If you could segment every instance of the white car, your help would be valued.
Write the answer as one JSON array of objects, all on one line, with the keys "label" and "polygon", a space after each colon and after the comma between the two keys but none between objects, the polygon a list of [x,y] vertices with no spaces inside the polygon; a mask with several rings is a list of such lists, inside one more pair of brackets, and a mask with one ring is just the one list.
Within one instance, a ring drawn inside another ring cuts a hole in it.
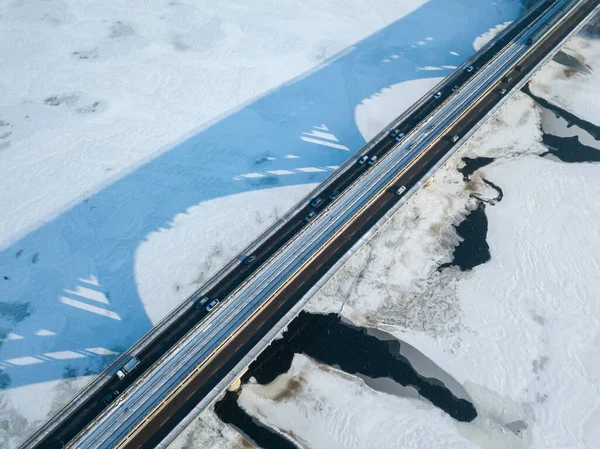
[{"label": "white car", "polygon": [[219,303],[219,299],[213,299],[206,307],[206,311],[209,312]]},{"label": "white car", "polygon": [[440,91],[439,91],[434,95],[434,99],[438,99],[442,96],[442,92]]},{"label": "white car", "polygon": [[359,166],[360,165],[362,165],[368,160],[368,156],[364,155],[366,156],[361,157],[358,161]]},{"label": "white car", "polygon": [[377,156],[372,156],[368,163],[369,165],[373,165],[377,160]]},{"label": "white car", "polygon": [[406,191],[406,187],[404,186],[399,187],[396,191],[396,194],[400,196],[401,195]]}]

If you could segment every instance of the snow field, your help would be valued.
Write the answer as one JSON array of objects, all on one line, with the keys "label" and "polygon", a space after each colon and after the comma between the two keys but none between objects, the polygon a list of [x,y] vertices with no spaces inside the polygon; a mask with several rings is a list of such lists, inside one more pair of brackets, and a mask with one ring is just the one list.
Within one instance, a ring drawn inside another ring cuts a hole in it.
[{"label": "snow field", "polygon": [[[600,233],[598,164],[566,164],[536,157],[545,150],[540,143],[540,118],[530,99],[519,93],[461,148],[460,156],[498,158],[491,166],[478,170],[464,190],[458,157],[450,160],[424,189],[417,193],[363,249],[353,257],[309,303],[309,311],[326,313],[337,310],[357,325],[380,327],[419,349],[465,386],[480,414],[472,424],[457,424],[458,433],[481,447],[594,448],[598,442],[600,411],[600,363],[596,355],[600,349],[600,304],[595,293],[600,287],[600,272],[595,241]],[[324,399],[317,391],[323,380],[309,381],[308,395],[279,405],[270,400],[269,386],[244,386],[241,403],[249,412],[282,431],[307,439],[316,430],[306,409],[334,408],[337,413],[323,419],[332,427],[343,426],[343,433],[355,435],[342,412],[360,410],[361,404],[345,389],[343,398],[353,405],[339,404],[331,387]],[[503,188],[504,200],[486,209],[491,260],[467,273],[454,268],[436,271],[438,265],[451,259],[452,248],[459,240],[450,224],[459,222],[473,205],[472,192],[486,198],[483,176]],[[372,437],[358,437],[357,447],[394,447],[374,443]],[[552,63],[538,75],[551,88]],[[453,447],[452,439],[436,439],[435,447]],[[411,409],[404,404],[388,413],[394,417]],[[565,92],[567,84],[558,81],[557,93]],[[305,447],[321,447],[319,441],[309,440]],[[425,420],[431,424],[438,417],[432,411]],[[289,373],[302,379],[294,365]]]},{"label": "snow field", "polygon": [[118,1],[105,2],[52,0],[35,6],[31,2],[7,4],[2,7],[3,42],[14,51],[5,51],[0,69],[0,118],[11,135],[0,141],[0,164],[9,168],[0,179],[0,207],[4,212],[0,218],[0,249],[145,162],[163,153],[229,111],[312,69],[321,62],[419,7],[425,0],[387,1],[373,5],[363,0],[353,0],[351,4],[333,2],[326,7],[313,0],[281,9],[276,2],[268,1],[258,5],[228,5],[212,0],[199,7],[189,3],[132,1],[125,7]]},{"label": "snow field", "polygon": [[[566,164],[537,156],[546,150],[541,143],[540,114],[526,95],[517,94],[460,149],[459,157],[495,157],[495,163],[477,171],[466,185],[457,170],[462,164],[458,156],[452,159],[333,277],[311,301],[307,308],[314,313],[338,312],[357,325],[377,327],[416,347],[464,386],[480,414],[474,422],[455,424],[456,433],[480,448],[595,448],[600,434],[600,360],[600,302],[595,294],[600,288],[600,266],[596,242],[600,233],[599,164]],[[363,386],[357,378],[339,372],[332,376],[336,382],[357,384],[358,395],[350,385],[331,387],[319,372],[336,372],[297,355],[290,370],[268,386],[245,384],[239,403],[253,416],[302,443],[302,447],[404,447],[394,443],[412,434],[393,435],[396,423],[382,426],[387,432],[370,433],[371,415],[383,422],[406,414],[428,425],[428,433],[419,433],[408,445],[417,447],[426,440],[424,447],[456,447],[454,437],[439,431],[439,410],[432,409],[419,416],[410,400],[393,398],[393,406],[378,396],[377,405],[364,405],[365,397],[380,395]],[[453,248],[460,240],[451,224],[458,224],[475,204],[472,194],[484,199],[497,196],[481,181],[484,177],[503,189],[503,200],[486,208],[491,260],[465,273],[454,267],[437,272],[438,265],[451,260]],[[559,78],[555,87],[551,77],[559,71],[553,62],[535,76],[531,86],[545,85],[573,113],[567,98],[574,98],[582,83],[595,84],[594,76],[574,75],[571,84]],[[301,386],[291,398],[280,392],[292,382]],[[391,408],[379,418],[378,407],[384,403]],[[590,54],[599,43],[586,41]],[[464,440],[459,447],[471,447]]]},{"label": "snow field", "polygon": [[[355,106],[381,89],[402,89],[397,81],[428,76],[429,66],[443,75],[471,50],[464,30],[517,16],[520,7],[516,0],[483,3],[476,12],[468,1],[408,0],[373,4],[360,0],[282,5],[269,1],[251,6],[210,1],[201,7],[183,2],[76,2],[53,0],[44,3],[10,2],[0,7],[4,47],[0,70],[0,164],[6,168],[0,180],[0,273],[7,288],[0,291],[0,301],[23,313],[0,317],[0,368],[13,384],[0,393],[0,444],[12,449],[46,417],[63,404],[101,367],[126,347],[292,204],[363,141],[352,120],[356,112],[361,123],[370,119]],[[399,112],[428,89],[430,81],[417,79],[392,106]],[[327,141],[297,150],[296,144],[327,123]],[[461,28],[437,27],[437,21],[447,19],[446,11],[461,18]],[[312,108],[307,122],[284,128],[291,122]],[[345,66],[332,64],[351,54],[358,55]],[[315,81],[301,84],[316,73],[326,73]],[[251,146],[237,137],[252,135]],[[322,88],[343,87],[331,95]],[[279,200],[266,208],[267,197]],[[372,40],[358,52],[365,38]]]},{"label": "snow field", "polygon": [[281,375],[269,385],[247,384],[243,386],[239,401],[242,408],[268,425],[275,428],[303,447],[318,449],[391,448],[431,448],[443,441],[451,448],[477,448],[456,431],[456,425],[452,419],[439,410],[419,400],[398,397],[374,391],[366,386],[363,381],[327,366],[318,364],[305,356],[296,354],[289,371]]}]

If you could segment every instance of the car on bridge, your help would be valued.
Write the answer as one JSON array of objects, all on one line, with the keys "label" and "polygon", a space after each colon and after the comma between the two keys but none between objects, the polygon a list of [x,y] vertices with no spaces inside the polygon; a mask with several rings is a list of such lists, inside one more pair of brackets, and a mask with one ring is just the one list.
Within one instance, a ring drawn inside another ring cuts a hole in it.
[{"label": "car on bridge", "polygon": [[256,260],[255,256],[246,256],[242,263],[243,265],[243,266],[247,268],[251,266]]},{"label": "car on bridge", "polygon": [[213,299],[206,307],[206,311],[209,312],[220,303],[219,299]]},{"label": "car on bridge", "polygon": [[400,132],[397,130],[393,130],[389,133],[391,137],[393,137],[396,141],[400,141],[405,135],[405,133],[401,132]]},{"label": "car on bridge", "polygon": [[120,393],[118,390],[114,390],[106,396],[103,400],[103,402],[105,405],[109,405]]},{"label": "car on bridge", "polygon": [[206,296],[203,296],[197,301],[195,305],[196,309],[202,309],[204,306],[209,300],[210,299]]},{"label": "car on bridge", "polygon": [[139,365],[140,361],[139,359],[135,357],[131,357],[116,373],[116,374],[119,379],[123,379],[126,375],[132,371]]},{"label": "car on bridge", "polygon": [[310,204],[311,207],[315,208],[319,206],[322,202],[323,201],[321,197],[318,197],[314,199],[313,200]]}]

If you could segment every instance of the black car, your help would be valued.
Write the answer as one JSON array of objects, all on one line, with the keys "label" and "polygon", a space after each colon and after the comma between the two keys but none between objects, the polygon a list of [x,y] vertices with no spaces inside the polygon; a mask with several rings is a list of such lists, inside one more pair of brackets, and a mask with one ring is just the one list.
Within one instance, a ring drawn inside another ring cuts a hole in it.
[{"label": "black car", "polygon": [[202,309],[209,299],[207,296],[203,296],[197,301],[195,305],[196,309]]},{"label": "black car", "polygon": [[250,267],[256,260],[257,259],[253,256],[249,256],[244,259],[243,264],[244,267]]},{"label": "black car", "polygon": [[120,391],[114,390],[104,398],[103,402],[105,405],[109,405],[120,393],[118,392]]},{"label": "black car", "polygon": [[332,200],[339,195],[340,192],[337,190],[333,191],[329,196],[329,199]]}]

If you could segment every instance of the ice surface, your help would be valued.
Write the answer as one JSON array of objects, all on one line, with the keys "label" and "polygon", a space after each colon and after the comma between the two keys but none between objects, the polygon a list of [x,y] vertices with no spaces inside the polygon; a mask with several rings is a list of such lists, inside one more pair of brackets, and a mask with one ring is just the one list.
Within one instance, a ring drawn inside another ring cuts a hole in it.
[{"label": "ice surface", "polygon": [[[198,5],[181,2],[72,2],[53,0],[44,2],[14,2],[3,5],[0,25],[4,44],[0,69],[0,194],[0,362],[2,394],[0,440],[5,447],[15,447],[42,416],[66,401],[76,388],[57,390],[80,375],[82,384],[125,349],[224,260],[253,237],[251,230],[263,229],[313,184],[320,181],[366,141],[355,122],[358,105],[379,93],[409,81],[424,92],[432,76],[443,76],[472,52],[472,38],[501,22],[514,19],[520,11],[518,0],[482,1],[476,8],[467,0],[435,0],[306,2],[284,5],[271,1],[250,5],[211,1]],[[235,200],[244,201],[243,213],[235,217],[235,236],[225,228],[232,216],[218,201],[233,209]],[[35,385],[36,394],[54,405],[35,407],[26,387]],[[208,228],[218,229],[223,242],[209,242]],[[404,98],[398,99],[397,112],[411,104]],[[267,194],[278,201],[265,211]],[[427,66],[443,68],[434,72],[418,70]],[[221,244],[224,249],[218,258],[213,251]]]},{"label": "ice surface", "polygon": [[445,442],[449,448],[478,448],[458,433],[455,423],[450,417],[434,407],[415,399],[398,397],[370,390],[361,380],[337,370],[316,363],[302,355],[296,355],[288,372],[281,375],[269,385],[245,384],[238,402],[246,411],[298,443],[302,447],[318,449],[389,448],[403,447],[424,448],[439,447],[440,442]]},{"label": "ice surface", "polygon": [[[496,161],[473,175],[466,185],[458,171],[460,158],[451,159],[422,190],[418,192],[362,250],[354,256],[309,303],[309,310],[316,312],[337,311],[356,324],[379,327],[417,348],[464,385],[480,415],[472,424],[456,424],[458,434],[482,448],[595,448],[600,437],[600,358],[600,303],[596,293],[600,288],[600,270],[597,247],[600,223],[600,164],[566,164],[537,156],[545,151],[540,142],[540,116],[529,98],[518,93],[459,152],[460,157],[494,156]],[[394,447],[355,429],[370,422],[371,407],[361,402],[372,393],[362,385],[359,400],[351,387],[324,389],[328,381],[299,371],[295,363],[285,379],[302,382],[302,393],[283,401],[272,400],[277,381],[267,386],[245,385],[240,402],[252,415],[282,431],[304,439],[306,447],[321,447],[319,439],[311,440],[313,431],[334,448],[340,438],[349,437],[348,447]],[[467,272],[450,267],[439,272],[436,267],[449,260],[458,238],[453,228],[475,204],[473,193],[484,200],[495,195],[482,181],[484,177],[501,187],[504,193],[502,201],[486,207],[491,260]],[[440,428],[438,410],[430,410],[421,418],[408,403],[395,403],[380,421],[408,413],[429,424],[434,431]],[[549,92],[555,92],[551,75],[556,72],[555,64],[548,64],[532,84],[547,82]],[[319,425],[312,422],[313,409],[325,414],[324,436]],[[433,444],[437,447],[455,447],[453,437],[441,436]],[[587,82],[595,84],[595,77],[580,75],[569,88],[574,89]],[[370,411],[354,423],[345,415],[361,409]],[[558,78],[566,100],[569,85]],[[381,438],[395,429],[391,424]],[[598,46],[596,40],[585,45]],[[417,438],[410,446],[421,444]]]}]

